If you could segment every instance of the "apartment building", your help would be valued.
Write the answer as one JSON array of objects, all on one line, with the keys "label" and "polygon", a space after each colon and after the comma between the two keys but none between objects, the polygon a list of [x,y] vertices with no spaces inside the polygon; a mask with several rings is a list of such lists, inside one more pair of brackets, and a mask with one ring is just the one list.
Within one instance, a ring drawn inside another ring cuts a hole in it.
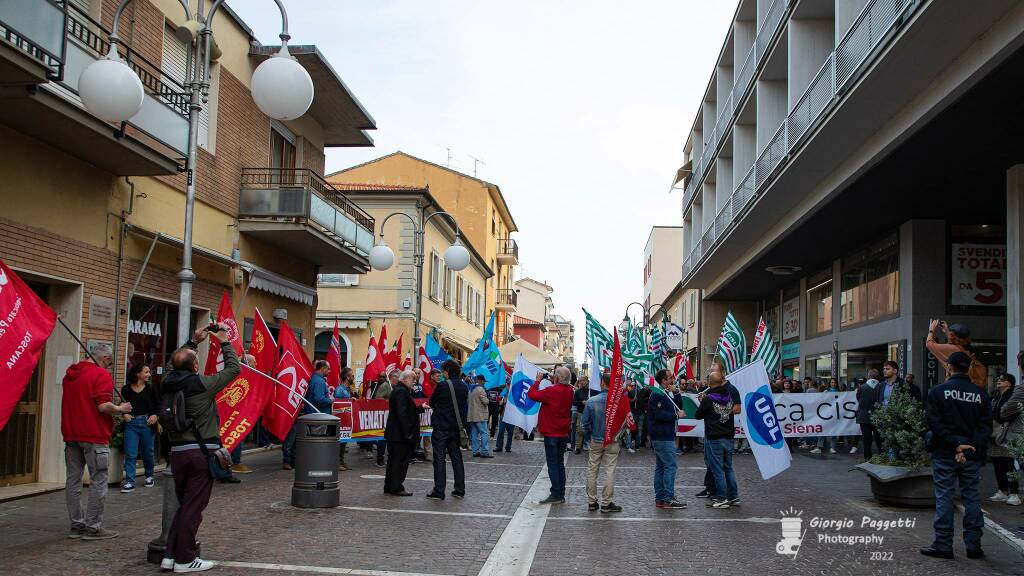
[{"label": "apartment building", "polygon": [[968,324],[977,352],[992,374],[1011,366],[1021,340],[1020,265],[1022,122],[1016,96],[1024,84],[1024,3],[1017,1],[960,2],[936,0],[741,0],[685,144],[674,186],[683,190],[683,289],[703,289],[701,353],[709,360],[725,312],[731,309],[750,337],[759,316],[765,316],[779,341],[786,375],[852,379],[892,358],[927,386],[944,376],[924,346],[929,317]]},{"label": "apartment building", "polygon": [[[107,52],[116,0],[72,0],[57,2],[11,0],[0,4],[0,82],[4,96],[0,108],[0,206],[0,258],[16,270],[86,343],[107,342],[115,349],[115,381],[121,385],[127,367],[141,362],[151,366],[158,385],[169,353],[177,346],[178,282],[184,234],[188,108],[184,85],[188,49],[174,32],[186,21],[181,4],[172,0],[134,0],[120,20],[121,52],[142,80],[146,94],[142,111],[123,125],[108,124],[85,109],[76,91],[81,70]],[[205,324],[225,291],[230,295],[247,343],[256,306],[275,329],[285,318],[312,352],[317,273],[365,273],[374,227],[373,218],[322,179],[325,147],[373,145],[365,130],[374,129],[373,120],[314,45],[293,44],[290,51],[313,79],[315,97],[307,114],[291,122],[272,121],[254,105],[249,86],[254,68],[279,47],[259,45],[249,28],[226,6],[222,6],[211,25],[220,54],[212,66],[209,99],[200,118],[193,244],[192,325]],[[83,356],[74,339],[58,327],[49,339],[33,380],[0,437],[0,486],[36,482],[63,482],[65,474],[60,426],[61,381],[68,366]]]}]

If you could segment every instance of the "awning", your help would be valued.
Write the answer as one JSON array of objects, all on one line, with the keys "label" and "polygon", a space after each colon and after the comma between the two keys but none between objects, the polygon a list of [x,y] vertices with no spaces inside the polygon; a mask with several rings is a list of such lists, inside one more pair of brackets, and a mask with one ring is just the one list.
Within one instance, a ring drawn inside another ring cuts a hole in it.
[{"label": "awning", "polygon": [[240,265],[249,275],[248,287],[260,290],[299,302],[308,306],[313,306],[316,294],[316,290],[310,286],[306,286],[287,278],[247,262],[241,261]]}]

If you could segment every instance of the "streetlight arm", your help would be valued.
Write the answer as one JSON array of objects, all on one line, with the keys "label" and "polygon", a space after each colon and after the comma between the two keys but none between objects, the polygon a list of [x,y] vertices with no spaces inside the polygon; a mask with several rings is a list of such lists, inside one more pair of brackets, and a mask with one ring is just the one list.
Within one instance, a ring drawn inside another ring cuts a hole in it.
[{"label": "streetlight arm", "polygon": [[455,230],[457,239],[461,237],[461,231],[459,226],[456,220],[450,213],[442,211],[438,211],[431,214],[424,219],[424,225],[432,218],[436,216],[443,215],[447,217],[450,221]]},{"label": "streetlight arm", "polygon": [[[282,31],[279,36],[282,41],[282,45],[286,46],[289,39],[291,38],[288,31],[288,19],[286,10],[281,0],[274,0],[280,10],[282,19]],[[212,23],[212,19],[214,15],[224,1],[225,0],[216,0],[208,13],[206,20],[207,23]]]},{"label": "streetlight arm", "polygon": [[379,236],[383,239],[384,233],[384,229],[387,222],[391,217],[396,216],[404,216],[409,219],[413,226],[415,232],[419,232],[418,224],[414,218],[408,214],[403,212],[393,212],[385,217],[381,223]]},{"label": "streetlight arm", "polygon": [[[132,0],[121,0],[121,1],[115,11],[111,31],[109,38],[112,45],[115,44],[120,43],[120,39],[118,35],[119,23],[122,15],[127,6]],[[187,4],[186,0],[178,0],[185,12],[186,20],[191,20],[192,16]]]}]

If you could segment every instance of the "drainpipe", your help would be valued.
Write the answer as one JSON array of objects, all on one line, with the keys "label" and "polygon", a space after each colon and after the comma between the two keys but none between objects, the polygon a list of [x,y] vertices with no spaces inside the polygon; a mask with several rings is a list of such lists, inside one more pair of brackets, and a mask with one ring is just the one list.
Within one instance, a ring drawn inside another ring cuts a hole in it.
[{"label": "drainpipe", "polygon": [[[121,308],[121,299],[124,256],[124,245],[127,231],[126,226],[126,218],[133,213],[134,200],[135,196],[134,183],[125,175],[125,181],[129,188],[129,206],[127,210],[122,209],[119,215],[118,248],[116,279],[115,308],[115,321],[113,343],[113,349],[115,358],[120,356],[118,352],[119,348],[121,329],[121,315],[127,312]],[[118,382],[118,362],[114,366],[114,379]],[[119,367],[125,366],[127,362],[122,362]]]}]

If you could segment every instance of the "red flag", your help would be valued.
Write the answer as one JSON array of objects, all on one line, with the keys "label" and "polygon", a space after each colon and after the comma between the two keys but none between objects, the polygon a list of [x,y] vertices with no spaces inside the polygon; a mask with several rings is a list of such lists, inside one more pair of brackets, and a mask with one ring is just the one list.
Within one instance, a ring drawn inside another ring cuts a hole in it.
[{"label": "red flag", "polygon": [[411,353],[406,353],[405,357],[400,368],[401,372],[411,368],[412,366]]},{"label": "red flag", "polygon": [[251,342],[248,351],[250,355],[254,356],[256,360],[254,368],[259,371],[265,374],[269,374],[272,370],[276,360],[277,350],[277,344],[268,326],[267,326],[258,309],[256,308]]},{"label": "red flag", "polygon": [[[417,361],[417,367],[421,370],[420,383],[424,388],[424,394],[429,398],[433,390],[433,386],[430,380],[430,374],[434,368],[423,346],[420,346]],[[427,392],[427,386],[430,385],[430,393]]]},{"label": "red flag", "polygon": [[341,361],[340,340],[338,323],[336,319],[335,322],[333,332],[326,360],[330,369],[327,379],[328,388],[331,394],[340,385]]},{"label": "red flag", "polygon": [[623,425],[631,416],[628,399],[625,394],[622,359],[618,335],[617,332],[614,336],[614,344],[610,375],[610,382],[607,394],[606,411],[606,432],[604,440],[604,445],[611,443]]},{"label": "red flag", "polygon": [[3,362],[0,366],[0,431],[4,428],[28,384],[46,341],[53,329],[56,321],[56,314],[12,271],[0,260],[0,358]]},{"label": "red flag", "polygon": [[363,376],[363,384],[364,398],[369,390],[369,383],[375,381],[380,375],[384,373],[385,367],[378,347],[371,332],[370,338]]},{"label": "red flag", "polygon": [[216,402],[220,424],[219,434],[223,445],[229,450],[243,442],[258,420],[269,402],[274,397],[275,383],[269,376],[243,364],[241,374],[217,395]]},{"label": "red flag", "polygon": [[386,373],[390,373],[391,371],[399,369],[399,367],[401,360],[401,353],[403,345],[404,332],[397,341],[387,353],[384,359],[384,361],[386,368]]},{"label": "red flag", "polygon": [[276,384],[272,398],[263,412],[265,426],[275,436],[282,439],[287,435],[301,409],[302,399],[308,388],[309,381],[313,372],[313,367],[305,352],[286,322],[282,321],[279,336],[280,355],[274,368],[273,375],[282,384]]},{"label": "red flag", "polygon": [[386,356],[388,351],[387,342],[387,333],[386,322],[382,325],[380,337],[377,343],[377,349],[381,357],[386,360]]},{"label": "red flag", "polygon": [[[220,304],[217,317],[217,323],[228,329],[229,338],[234,350],[239,353],[242,349],[242,344],[240,336],[231,306],[230,299],[227,291],[225,291]],[[224,369],[224,363],[222,355],[220,351],[220,343],[214,338],[209,338],[210,344],[204,374],[209,375]]]}]

